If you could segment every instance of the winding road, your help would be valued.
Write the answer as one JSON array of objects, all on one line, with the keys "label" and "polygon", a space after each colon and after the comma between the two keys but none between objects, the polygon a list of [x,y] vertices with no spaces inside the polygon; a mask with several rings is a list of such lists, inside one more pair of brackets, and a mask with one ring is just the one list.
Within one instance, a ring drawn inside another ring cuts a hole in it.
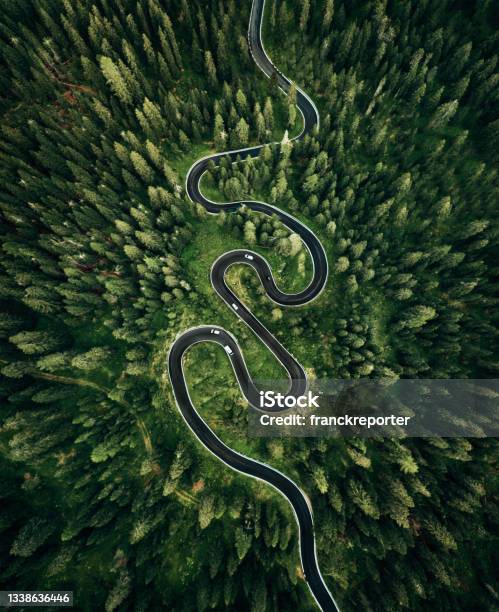
[{"label": "winding road", "polygon": [[[293,509],[299,527],[300,553],[305,579],[319,607],[326,612],[340,610],[322,577],[318,564],[312,510],[309,499],[294,482],[276,469],[236,452],[219,439],[195,409],[189,394],[183,370],[183,356],[190,347],[201,342],[215,342],[223,347],[230,361],[243,394],[249,403],[258,409],[259,392],[250,376],[237,340],[221,327],[201,326],[187,330],[176,338],[170,350],[168,361],[169,374],[176,402],[185,421],[199,441],[213,454],[231,468],[270,484],[286,497]],[[214,289],[227,305],[255,334],[271,350],[287,371],[290,381],[288,395],[302,395],[307,388],[306,373],[301,365],[234,294],[225,281],[226,269],[235,264],[247,264],[255,269],[270,299],[282,306],[301,306],[316,298],[324,288],[328,275],[328,263],[322,244],[312,231],[294,217],[274,206],[259,201],[244,201],[217,203],[206,198],[200,191],[200,181],[211,160],[217,165],[222,157],[229,157],[233,162],[239,157],[257,157],[264,145],[212,155],[196,161],[187,174],[186,189],[191,200],[204,206],[207,211],[215,214],[221,211],[236,211],[242,206],[267,215],[275,215],[293,232],[299,234],[311,255],[313,266],[313,277],[307,288],[296,294],[283,293],[276,285],[269,265],[263,257],[252,251],[236,250],[225,253],[214,262],[211,272],[211,282]],[[248,33],[249,46],[253,59],[267,77],[276,74],[279,87],[287,94],[291,83],[271,62],[263,47],[261,32],[265,0],[253,0]],[[319,125],[319,113],[312,100],[297,87],[297,105],[303,117],[303,130],[294,140],[302,139]]]}]

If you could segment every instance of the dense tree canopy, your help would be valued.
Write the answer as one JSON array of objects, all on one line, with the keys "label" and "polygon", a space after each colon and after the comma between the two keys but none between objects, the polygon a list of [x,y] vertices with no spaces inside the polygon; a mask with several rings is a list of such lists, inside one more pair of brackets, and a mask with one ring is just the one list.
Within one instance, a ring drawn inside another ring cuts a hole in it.
[{"label": "dense tree canopy", "polygon": [[[251,1],[155,0],[30,0],[20,3],[1,0],[0,257],[0,587],[71,589],[81,610],[311,610],[315,608],[300,571],[294,516],[275,491],[229,471],[196,444],[175,407],[166,372],[167,351],[179,331],[200,323],[221,324],[238,335],[255,378],[279,378],[283,374],[265,350],[214,295],[207,276],[213,260],[225,250],[246,246],[268,257],[277,281],[288,291],[302,288],[310,277],[310,260],[301,242],[275,219],[244,210],[214,218],[192,204],[184,193],[185,174],[193,161],[209,152],[276,140],[256,159],[211,166],[202,187],[213,200],[254,196],[289,210],[313,229],[326,247],[330,268],[329,284],[319,299],[306,308],[286,310],[272,306],[251,269],[232,268],[228,282],[309,371],[318,377],[487,378],[497,377],[497,153],[499,149],[497,15],[491,2],[427,1],[266,0],[264,45],[280,69],[311,95],[321,111],[321,129],[300,143],[286,143],[302,126],[294,105],[295,86],[288,100],[252,63],[246,38]],[[310,495],[318,528],[318,555],[327,583],[344,610],[425,610],[494,609],[499,590],[493,576],[497,511],[494,483],[498,447],[493,439],[245,439],[246,409],[223,351],[205,346],[190,351],[186,365],[193,397],[212,426],[232,445],[289,473]]]}]

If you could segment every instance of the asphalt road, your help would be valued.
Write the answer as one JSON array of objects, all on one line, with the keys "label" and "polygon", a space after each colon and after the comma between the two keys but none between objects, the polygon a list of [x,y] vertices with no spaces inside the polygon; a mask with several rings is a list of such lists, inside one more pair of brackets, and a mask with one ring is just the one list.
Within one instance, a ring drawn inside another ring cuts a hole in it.
[{"label": "asphalt road", "polygon": [[[190,398],[183,370],[183,356],[191,346],[200,342],[214,342],[224,347],[243,394],[251,405],[258,408],[258,390],[251,379],[237,340],[221,327],[203,326],[187,330],[177,337],[171,348],[168,360],[169,374],[177,404],[184,419],[198,440],[218,458],[234,470],[261,480],[271,485],[287,498],[294,511],[300,532],[300,553],[305,579],[319,607],[326,612],[339,610],[321,575],[317,558],[312,509],[306,496],[293,481],[275,469],[234,451],[219,439],[197,412]],[[276,207],[263,202],[245,201],[218,203],[211,201],[200,192],[199,182],[209,162],[219,163],[221,158],[228,156],[233,160],[258,156],[263,145],[217,154],[198,160],[190,169],[186,179],[186,190],[192,200],[203,205],[208,212],[216,214],[223,210],[234,211],[243,206],[268,215],[277,215],[290,230],[300,235],[310,253],[313,264],[313,277],[307,288],[296,294],[283,293],[276,285],[268,262],[256,253],[246,250],[236,250],[225,253],[214,262],[211,273],[212,286],[227,305],[275,355],[285,368],[290,380],[288,395],[302,395],[307,388],[306,374],[300,363],[292,356],[238,298],[226,284],[225,273],[232,264],[241,263],[252,266],[256,271],[270,299],[281,306],[298,306],[308,303],[319,295],[326,283],[328,274],[327,260],[322,244],[312,231],[292,216]],[[261,25],[265,0],[253,0],[248,35],[250,51],[259,68],[269,77],[275,72],[279,86],[286,94],[291,82],[275,68],[266,54],[261,39]],[[297,105],[304,119],[304,127],[297,139],[301,139],[319,125],[319,114],[311,99],[297,87]]]}]

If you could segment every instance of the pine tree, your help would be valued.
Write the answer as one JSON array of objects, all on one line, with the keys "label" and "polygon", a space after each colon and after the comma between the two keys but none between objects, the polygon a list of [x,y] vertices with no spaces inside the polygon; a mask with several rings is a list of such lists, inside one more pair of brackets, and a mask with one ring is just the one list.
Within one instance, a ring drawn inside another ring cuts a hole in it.
[{"label": "pine tree", "polygon": [[437,129],[443,127],[454,116],[457,111],[458,107],[458,100],[453,100],[453,101],[445,103],[439,106],[435,112],[428,126],[433,129]]},{"label": "pine tree", "polygon": [[112,90],[124,104],[132,104],[133,98],[128,85],[126,81],[123,77],[119,69],[110,57],[103,56],[100,60],[100,64],[101,70]]},{"label": "pine tree", "polygon": [[310,0],[303,0],[302,4],[301,5],[301,9],[299,25],[301,31],[305,31],[309,19],[310,9]]},{"label": "pine tree", "polygon": [[244,229],[244,237],[246,241],[250,244],[255,244],[256,242],[256,229],[255,224],[251,221],[249,220],[245,222]]},{"label": "pine tree", "polygon": [[210,82],[212,86],[216,86],[218,82],[216,69],[211,52],[206,50],[205,55],[205,65]]},{"label": "pine tree", "polygon": [[154,178],[154,172],[149,165],[142,155],[135,151],[130,152],[130,159],[136,172],[142,178],[145,183],[149,183],[153,182]]},{"label": "pine tree", "polygon": [[324,13],[323,22],[323,31],[329,31],[334,14],[334,0],[326,0],[326,4]]},{"label": "pine tree", "polygon": [[232,140],[234,148],[239,148],[244,147],[248,144],[249,136],[249,127],[243,117],[238,122],[234,130],[231,135]]},{"label": "pine tree", "polygon": [[274,126],[274,122],[273,107],[271,99],[268,96],[265,101],[263,113],[265,121],[266,128],[268,133],[272,132]]},{"label": "pine tree", "polygon": [[221,115],[217,113],[215,116],[214,131],[213,138],[216,149],[220,150],[224,148],[226,142],[227,136],[225,130],[224,123],[223,119]]},{"label": "pine tree", "polygon": [[246,116],[248,112],[248,106],[247,102],[246,97],[243,92],[239,89],[236,94],[236,105],[240,114],[244,116]]}]

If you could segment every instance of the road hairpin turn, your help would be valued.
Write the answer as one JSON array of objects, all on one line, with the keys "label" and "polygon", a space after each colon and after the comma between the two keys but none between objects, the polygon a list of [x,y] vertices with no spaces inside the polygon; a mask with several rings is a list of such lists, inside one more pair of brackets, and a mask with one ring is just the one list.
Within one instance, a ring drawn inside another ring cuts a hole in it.
[{"label": "road hairpin turn", "polygon": [[[305,579],[319,607],[326,612],[339,610],[321,575],[318,564],[312,510],[306,496],[294,482],[277,470],[234,451],[220,440],[197,412],[190,398],[183,370],[183,355],[192,346],[200,342],[214,342],[224,347],[243,393],[250,404],[258,408],[258,391],[250,376],[236,338],[220,327],[201,326],[183,332],[172,345],[168,360],[169,373],[176,402],[185,421],[199,441],[214,455],[234,470],[261,480],[271,485],[287,498],[294,511],[300,532],[300,553]],[[270,216],[275,215],[292,231],[300,236],[310,253],[313,264],[313,277],[307,288],[297,294],[288,294],[279,290],[274,281],[269,264],[263,257],[252,251],[236,250],[225,253],[214,262],[211,273],[212,286],[221,298],[273,353],[287,371],[290,381],[289,395],[301,395],[308,385],[305,370],[237,297],[225,282],[226,271],[233,264],[240,263],[252,266],[256,271],[270,299],[282,306],[297,306],[306,304],[317,297],[324,288],[328,274],[327,258],[321,243],[312,231],[291,215],[267,203],[252,201],[217,203],[206,198],[200,191],[200,181],[210,162],[218,164],[222,158],[229,157],[233,163],[239,157],[257,157],[264,145],[216,154],[199,160],[190,168],[186,180],[186,189],[191,200],[204,206],[208,212],[216,214],[222,211],[235,211],[243,206]],[[284,93],[288,92],[292,82],[274,67],[263,46],[261,32],[265,0],[253,0],[248,31],[249,46],[253,59],[267,77],[276,75],[278,85]],[[294,140],[301,139],[319,124],[319,113],[313,102],[301,89],[297,88],[297,105],[303,117],[303,130]]]}]

